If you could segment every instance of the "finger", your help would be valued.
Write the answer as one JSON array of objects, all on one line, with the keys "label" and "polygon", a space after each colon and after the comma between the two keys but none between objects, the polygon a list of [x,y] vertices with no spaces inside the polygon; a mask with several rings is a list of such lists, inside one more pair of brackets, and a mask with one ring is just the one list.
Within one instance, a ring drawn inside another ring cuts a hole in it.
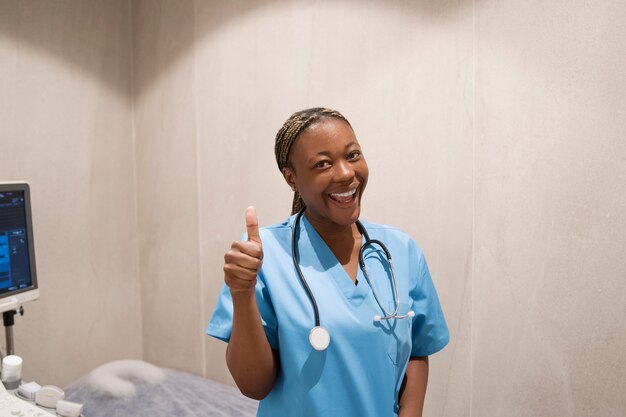
[{"label": "finger", "polygon": [[261,267],[262,261],[260,258],[247,255],[240,251],[235,250],[231,250],[225,254],[224,259],[226,264],[232,264],[241,266],[256,272]]},{"label": "finger", "polygon": [[241,266],[234,264],[229,263],[224,265],[223,269],[226,275],[227,276],[237,278],[244,281],[255,281],[257,277],[257,271],[251,270]]},{"label": "finger", "polygon": [[252,241],[256,242],[261,243],[261,239],[260,237],[258,223],[258,219],[256,214],[256,210],[254,206],[251,206],[246,209],[246,224],[248,236],[248,241]]},{"label": "finger", "polygon": [[239,241],[241,242],[236,242],[230,247],[235,251],[237,251],[254,258],[261,259],[263,255],[262,245],[254,241]]}]

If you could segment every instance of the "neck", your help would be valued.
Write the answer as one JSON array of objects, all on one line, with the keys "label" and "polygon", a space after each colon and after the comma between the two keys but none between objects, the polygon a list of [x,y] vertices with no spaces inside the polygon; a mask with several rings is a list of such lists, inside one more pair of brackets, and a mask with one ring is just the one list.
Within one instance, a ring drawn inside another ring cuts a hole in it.
[{"label": "neck", "polygon": [[361,235],[355,223],[344,225],[329,222],[313,218],[305,212],[307,219],[333,253],[348,275],[355,284],[358,272],[358,256],[361,243]]},{"label": "neck", "polygon": [[361,235],[355,223],[344,225],[339,225],[335,223],[331,223],[326,221],[321,221],[310,216],[308,211],[305,211],[304,214],[309,222],[326,243],[331,247],[333,243],[339,243],[350,241],[354,242],[354,239],[360,239]]}]

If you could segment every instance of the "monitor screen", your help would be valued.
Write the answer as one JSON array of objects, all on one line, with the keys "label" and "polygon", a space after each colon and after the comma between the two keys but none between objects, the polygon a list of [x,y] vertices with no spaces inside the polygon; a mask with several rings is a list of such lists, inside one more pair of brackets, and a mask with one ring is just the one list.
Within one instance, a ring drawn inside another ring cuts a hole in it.
[{"label": "monitor screen", "polygon": [[0,183],[0,312],[17,308],[24,302],[36,299],[38,295],[38,289],[36,272],[29,187],[27,183]]}]

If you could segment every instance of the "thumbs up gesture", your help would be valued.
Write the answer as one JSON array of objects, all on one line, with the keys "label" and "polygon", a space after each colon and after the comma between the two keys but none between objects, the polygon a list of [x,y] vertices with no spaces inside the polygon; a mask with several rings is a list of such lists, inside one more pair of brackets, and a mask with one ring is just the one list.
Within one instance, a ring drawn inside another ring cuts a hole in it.
[{"label": "thumbs up gesture", "polygon": [[251,206],[246,209],[246,225],[248,237],[247,241],[237,241],[233,242],[230,249],[224,256],[225,262],[224,264],[225,282],[229,287],[231,292],[237,292],[254,291],[257,275],[262,263],[263,255],[263,250],[259,230],[258,221],[255,208]]}]

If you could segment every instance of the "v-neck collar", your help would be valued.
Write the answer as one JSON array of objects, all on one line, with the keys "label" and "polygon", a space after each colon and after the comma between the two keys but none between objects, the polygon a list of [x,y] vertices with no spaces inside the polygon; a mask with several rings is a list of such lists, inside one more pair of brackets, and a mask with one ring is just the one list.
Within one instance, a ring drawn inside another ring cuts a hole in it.
[{"label": "v-neck collar", "polygon": [[[356,306],[360,305],[370,292],[370,289],[360,267],[357,268],[357,284],[355,284],[335,255],[308,220],[305,216],[301,216],[301,232],[303,228],[310,241],[310,245],[299,245],[298,249],[300,254],[306,256],[311,256],[317,258],[324,271],[332,276],[335,284],[348,300]],[[304,235],[300,233],[300,236]]]}]

